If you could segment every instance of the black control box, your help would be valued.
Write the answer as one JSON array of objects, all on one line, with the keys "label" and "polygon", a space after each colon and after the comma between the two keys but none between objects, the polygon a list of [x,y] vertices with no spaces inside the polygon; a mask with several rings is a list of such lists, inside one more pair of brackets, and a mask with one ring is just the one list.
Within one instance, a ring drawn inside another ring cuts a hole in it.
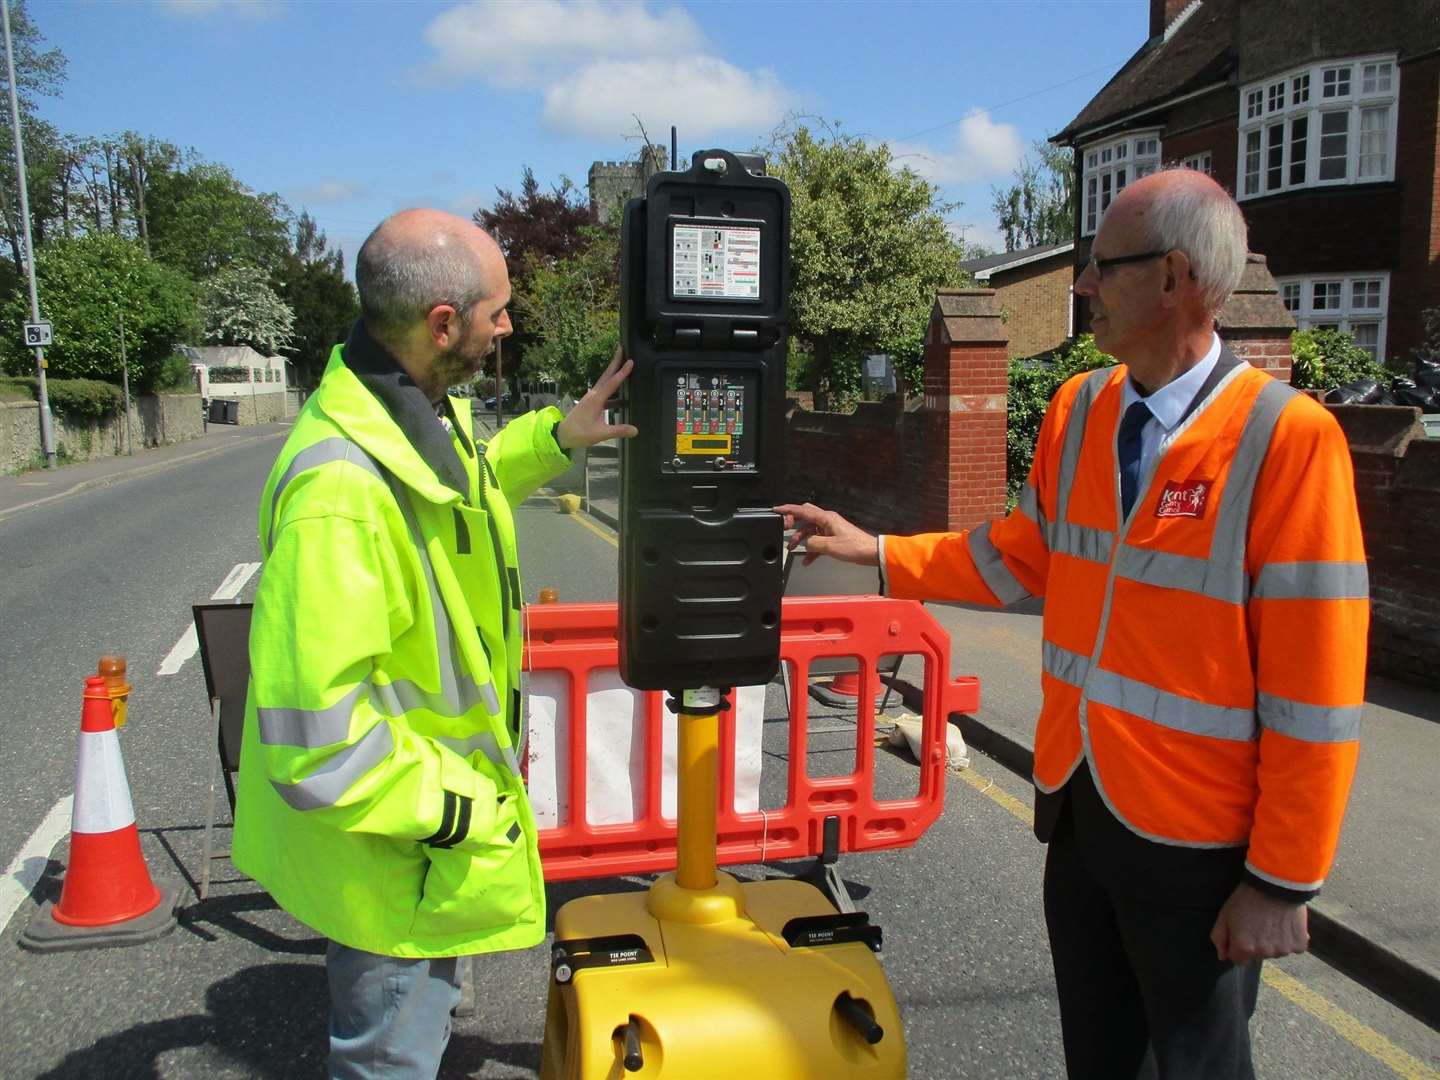
[{"label": "black control box", "polygon": [[669,690],[768,683],[778,671],[783,527],[770,507],[780,500],[784,479],[783,419],[789,282],[790,195],[782,181],[765,175],[762,158],[710,149],[694,154],[689,171],[656,173],[643,196],[625,207],[621,240],[621,330],[623,347],[636,366],[624,389],[628,417],[640,434],[621,444],[620,675],[632,688]]}]

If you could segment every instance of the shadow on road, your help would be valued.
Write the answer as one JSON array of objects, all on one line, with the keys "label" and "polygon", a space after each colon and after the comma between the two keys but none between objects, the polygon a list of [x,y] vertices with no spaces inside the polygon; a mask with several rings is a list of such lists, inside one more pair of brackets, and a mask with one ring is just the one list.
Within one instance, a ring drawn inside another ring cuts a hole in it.
[{"label": "shadow on road", "polygon": [[324,968],[313,964],[285,963],[246,968],[211,985],[206,993],[206,1013],[140,1024],[67,1055],[55,1068],[43,1074],[43,1080],[95,1076],[156,1077],[173,1072],[173,1064],[162,1071],[159,1059],[173,1051],[194,1047],[210,1047],[259,1076],[321,1075],[324,1071],[327,991]]}]

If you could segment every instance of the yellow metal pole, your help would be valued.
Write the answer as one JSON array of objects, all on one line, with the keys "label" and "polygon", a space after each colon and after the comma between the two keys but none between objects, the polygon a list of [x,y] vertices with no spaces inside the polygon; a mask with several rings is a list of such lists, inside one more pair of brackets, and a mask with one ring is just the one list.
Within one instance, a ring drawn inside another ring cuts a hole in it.
[{"label": "yellow metal pole", "polygon": [[678,861],[675,881],[682,889],[709,890],[716,886],[718,751],[719,713],[679,716],[677,775],[678,789]]}]

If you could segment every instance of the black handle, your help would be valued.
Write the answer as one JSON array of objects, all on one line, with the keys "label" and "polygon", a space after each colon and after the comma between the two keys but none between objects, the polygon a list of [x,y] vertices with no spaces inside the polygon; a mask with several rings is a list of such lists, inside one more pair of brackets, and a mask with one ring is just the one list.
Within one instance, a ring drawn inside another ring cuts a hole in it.
[{"label": "black handle", "polygon": [[884,1036],[883,1028],[877,1023],[871,1013],[846,992],[842,992],[836,1000],[834,1007],[842,1019],[848,1023],[871,1045],[878,1043]]},{"label": "black handle", "polygon": [[629,1072],[639,1072],[644,1066],[644,1062],[641,1047],[639,1022],[632,1016],[623,1029],[623,1046],[624,1050],[623,1063],[625,1070]]}]

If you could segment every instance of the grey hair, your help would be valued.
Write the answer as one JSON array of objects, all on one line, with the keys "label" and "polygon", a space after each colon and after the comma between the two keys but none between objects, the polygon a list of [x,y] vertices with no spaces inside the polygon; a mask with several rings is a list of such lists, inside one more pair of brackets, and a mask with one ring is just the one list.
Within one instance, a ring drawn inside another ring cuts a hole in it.
[{"label": "grey hair", "polygon": [[356,283],[364,325],[379,339],[394,339],[419,322],[438,304],[452,304],[464,321],[471,307],[487,294],[487,285],[473,251],[454,234],[444,232],[432,233],[421,243],[410,242],[382,223],[368,236],[357,254]]},{"label": "grey hair", "polygon": [[1186,254],[1208,310],[1217,313],[1238,285],[1246,263],[1248,248],[1247,225],[1238,205],[1217,183],[1170,183],[1152,196],[1145,219],[1150,247],[1156,250],[1180,250]]}]

